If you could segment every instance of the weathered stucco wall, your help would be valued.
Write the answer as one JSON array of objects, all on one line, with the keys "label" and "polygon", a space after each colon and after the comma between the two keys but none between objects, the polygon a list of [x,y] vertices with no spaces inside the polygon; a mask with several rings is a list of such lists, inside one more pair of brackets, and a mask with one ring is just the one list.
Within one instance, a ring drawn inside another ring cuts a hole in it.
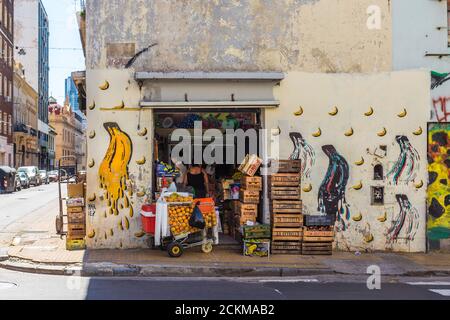
[{"label": "weathered stucco wall", "polygon": [[278,1],[264,0],[215,0],[211,1],[189,0],[184,1],[170,0],[155,1],[151,0],[97,0],[87,2],[87,68],[122,68],[135,53],[153,44],[158,43],[139,57],[134,64],[135,70],[158,71],[284,71],[292,70],[314,72],[366,72],[389,71],[391,67],[391,41],[390,0],[282,0]]},{"label": "weathered stucco wall", "polygon": [[[88,157],[87,196],[90,208],[87,221],[87,245],[92,248],[126,248],[145,247],[145,240],[141,232],[140,209],[144,199],[143,194],[147,191],[152,178],[152,114],[150,110],[139,112],[132,108],[138,107],[140,95],[137,83],[131,80],[134,73],[114,70],[87,70],[88,103]],[[99,89],[106,81],[110,84],[107,88]]]},{"label": "weathered stucco wall", "polygon": [[[388,250],[418,252],[425,251],[427,159],[427,144],[426,131],[429,114],[428,103],[430,95],[428,87],[430,76],[427,71],[405,71],[372,75],[340,75],[289,73],[275,93],[281,104],[278,110],[266,110],[265,115],[267,128],[280,128],[280,159],[286,159],[292,155],[303,160],[306,166],[302,183],[302,197],[305,213],[315,214],[321,212],[336,214],[343,222],[337,224],[338,231],[336,239],[337,248],[344,250]],[[371,187],[384,187],[384,205],[372,205]],[[374,168],[377,164],[383,167],[381,180],[374,180]],[[386,146],[385,153],[382,146]]]}]

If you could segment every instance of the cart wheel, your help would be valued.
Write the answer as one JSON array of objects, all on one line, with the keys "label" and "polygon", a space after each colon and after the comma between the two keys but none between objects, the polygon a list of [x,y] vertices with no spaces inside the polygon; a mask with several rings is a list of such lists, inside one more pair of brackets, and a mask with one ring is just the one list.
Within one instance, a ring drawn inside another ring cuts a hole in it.
[{"label": "cart wheel", "polygon": [[58,234],[62,234],[63,228],[63,221],[59,215],[57,216],[56,217],[55,223],[56,229],[56,233]]},{"label": "cart wheel", "polygon": [[202,245],[202,251],[205,253],[211,253],[213,249],[213,244],[211,242],[207,242]]},{"label": "cart wheel", "polygon": [[174,242],[168,245],[168,252],[169,256],[174,257],[176,258],[181,256],[183,253],[183,247],[178,243]]}]

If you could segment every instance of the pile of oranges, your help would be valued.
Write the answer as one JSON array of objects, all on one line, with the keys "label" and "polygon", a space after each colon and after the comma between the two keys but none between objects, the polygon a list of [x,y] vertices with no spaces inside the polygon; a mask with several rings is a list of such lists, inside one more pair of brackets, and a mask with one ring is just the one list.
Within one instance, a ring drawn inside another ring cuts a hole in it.
[{"label": "pile of oranges", "polygon": [[205,222],[207,228],[211,228],[217,225],[217,219],[216,215],[215,210],[211,210],[207,212],[202,212]]},{"label": "pile of oranges", "polygon": [[194,208],[190,205],[169,205],[168,211],[169,215],[169,223],[171,230],[172,234],[176,236],[185,233],[193,233],[199,231],[198,229],[194,228],[189,225],[189,221],[191,217]]}]

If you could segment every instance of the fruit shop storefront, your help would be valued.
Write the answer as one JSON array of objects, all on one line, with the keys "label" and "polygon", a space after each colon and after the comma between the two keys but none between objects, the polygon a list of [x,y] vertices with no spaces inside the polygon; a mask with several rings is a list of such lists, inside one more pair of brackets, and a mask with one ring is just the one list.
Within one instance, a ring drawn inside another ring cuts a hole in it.
[{"label": "fruit shop storefront", "polygon": [[[428,118],[429,74],[422,71],[409,71],[370,75],[286,73],[136,73],[120,70],[90,70],[88,74],[89,163],[87,196],[90,208],[87,221],[87,232],[95,236],[86,240],[90,248],[148,248],[147,236],[143,231],[140,213],[143,204],[156,202],[163,189],[177,187],[175,197],[186,197],[185,190],[177,185],[188,168],[173,152],[180,142],[206,151],[211,140],[204,140],[207,130],[216,129],[221,133],[228,129],[269,129],[256,150],[258,157],[246,160],[251,164],[260,160],[281,159],[281,177],[260,176],[259,172],[253,175],[239,169],[241,159],[233,156],[233,163],[209,165],[200,161],[208,178],[207,195],[214,199],[222,234],[218,243],[242,241],[243,232],[239,233],[228,222],[226,211],[243,218],[234,225],[248,222],[247,217],[256,213],[255,223],[261,224],[260,234],[267,236],[265,228],[274,235],[273,225],[275,221],[283,228],[293,229],[280,231],[280,240],[291,243],[285,249],[301,251],[302,245],[294,245],[301,237],[328,238],[325,251],[329,252],[331,235],[334,248],[342,250],[381,250],[413,252],[425,251],[426,157],[427,147],[424,130]],[[315,220],[319,229],[304,230],[305,216],[332,217],[335,224],[331,231],[326,221]],[[226,155],[237,146],[225,141],[214,145]],[[246,144],[243,155],[253,155],[253,150]],[[291,216],[286,222],[284,214],[301,213],[301,218]],[[181,225],[188,223],[177,216]],[[180,207],[171,212],[179,215]],[[415,92],[411,98],[404,92]],[[183,158],[185,149],[177,155]],[[199,130],[194,123],[202,123]]]}]

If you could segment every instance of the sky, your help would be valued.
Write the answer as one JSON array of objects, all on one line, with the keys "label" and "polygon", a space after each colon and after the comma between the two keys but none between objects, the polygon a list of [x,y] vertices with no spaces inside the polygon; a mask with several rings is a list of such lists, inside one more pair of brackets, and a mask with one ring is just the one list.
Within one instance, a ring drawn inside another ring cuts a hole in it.
[{"label": "sky", "polygon": [[49,43],[50,47],[49,58],[50,71],[49,80],[49,94],[58,100],[58,103],[63,104],[65,96],[65,79],[70,76],[72,71],[85,70],[85,62],[79,32],[77,21],[75,13],[79,8],[79,0],[42,0],[43,3],[49,17],[50,35]]}]

